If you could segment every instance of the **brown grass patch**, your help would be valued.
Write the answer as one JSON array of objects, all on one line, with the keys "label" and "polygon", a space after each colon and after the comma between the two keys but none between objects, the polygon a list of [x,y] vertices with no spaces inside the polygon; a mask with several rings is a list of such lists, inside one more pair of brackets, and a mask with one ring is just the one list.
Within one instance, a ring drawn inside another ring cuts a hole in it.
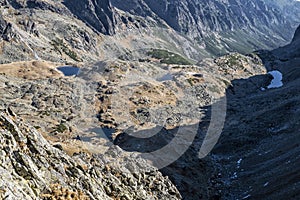
[{"label": "brown grass patch", "polygon": [[35,79],[54,78],[58,78],[63,76],[64,75],[55,68],[63,64],[58,63],[54,63],[45,61],[40,61],[34,60],[36,61],[27,61],[15,62],[7,64],[1,64],[0,67],[0,74],[21,78],[33,80]]}]

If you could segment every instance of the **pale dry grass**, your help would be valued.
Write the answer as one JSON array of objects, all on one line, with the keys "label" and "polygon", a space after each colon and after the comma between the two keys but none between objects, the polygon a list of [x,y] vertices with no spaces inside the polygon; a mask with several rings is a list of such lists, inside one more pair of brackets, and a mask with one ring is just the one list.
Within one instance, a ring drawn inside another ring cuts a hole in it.
[{"label": "pale dry grass", "polygon": [[62,64],[43,61],[38,61],[34,60],[36,61],[27,61],[15,62],[7,64],[1,64],[0,67],[0,74],[3,74],[9,76],[33,80],[35,79],[54,78],[58,78],[63,76],[63,73],[55,69],[59,66]]},{"label": "pale dry grass", "polygon": [[51,193],[41,195],[41,199],[46,200],[89,200],[90,198],[85,194],[81,191],[77,191],[71,190],[62,186],[58,184],[53,184],[49,187],[51,187]]}]

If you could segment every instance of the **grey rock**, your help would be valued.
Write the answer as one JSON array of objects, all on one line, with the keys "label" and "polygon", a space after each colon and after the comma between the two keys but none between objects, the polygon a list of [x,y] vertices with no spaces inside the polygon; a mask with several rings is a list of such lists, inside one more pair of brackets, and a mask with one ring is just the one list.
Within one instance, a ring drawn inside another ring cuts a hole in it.
[{"label": "grey rock", "polygon": [[[54,147],[38,133],[35,129],[21,121],[18,117],[10,115],[8,112],[1,112],[0,117],[0,157],[1,161],[0,168],[1,175],[0,186],[0,197],[7,199],[38,199],[57,198],[61,195],[76,197],[80,199],[106,199],[117,198],[130,199],[135,198],[149,199],[151,195],[150,192],[156,193],[161,195],[162,199],[179,199],[180,195],[174,186],[156,170],[152,176],[160,179],[163,186],[161,192],[160,190],[150,188],[147,182],[143,182],[137,183],[138,180],[132,174],[137,173],[144,178],[144,172],[142,167],[138,166],[134,158],[124,157],[123,152],[120,148],[110,148],[111,153],[104,155],[107,159],[102,160],[101,156],[94,156],[93,165],[91,162],[88,154],[81,153],[71,157],[59,149]],[[129,163],[134,166],[135,172],[126,171],[123,165],[128,165]],[[130,179],[132,183],[124,185],[122,179]],[[169,193],[162,190],[167,190],[172,186],[174,192]],[[112,156],[113,152],[117,152],[118,158]],[[149,166],[144,161],[144,167],[146,170]],[[135,185],[143,186],[138,190]]]},{"label": "grey rock", "polygon": [[71,0],[66,0],[68,1],[64,1],[64,3],[70,10],[73,14],[97,31],[102,33],[105,34],[111,35],[115,33],[115,27],[116,21],[115,23],[116,18],[115,16],[116,14],[113,7],[111,5],[110,0],[86,0],[82,1],[82,0],[75,1]]}]

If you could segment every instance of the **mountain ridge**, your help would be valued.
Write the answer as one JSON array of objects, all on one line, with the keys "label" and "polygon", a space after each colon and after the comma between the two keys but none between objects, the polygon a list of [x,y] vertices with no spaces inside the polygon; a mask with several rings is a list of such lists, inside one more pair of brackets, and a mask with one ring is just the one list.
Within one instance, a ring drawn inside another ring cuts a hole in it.
[{"label": "mountain ridge", "polygon": [[[297,22],[291,19],[275,6],[259,1],[257,3],[243,2],[245,0],[223,1],[216,0],[207,2],[184,0],[186,1],[175,1],[171,4],[167,1],[162,1],[159,5],[156,1],[145,0],[127,1],[109,0],[105,1],[87,0],[78,2],[68,1],[52,1],[42,0],[30,1],[10,0],[2,1],[0,23],[1,37],[4,41],[2,45],[2,52],[8,56],[3,57],[1,62],[17,61],[21,59],[36,59],[36,55],[45,60],[64,62],[86,62],[90,60],[95,61],[105,58],[132,57],[133,51],[145,48],[158,48],[168,49],[198,61],[206,57],[222,55],[234,51],[248,53],[260,49],[272,49],[285,44],[292,38],[293,28]],[[13,52],[18,52],[17,56],[13,56]]]}]

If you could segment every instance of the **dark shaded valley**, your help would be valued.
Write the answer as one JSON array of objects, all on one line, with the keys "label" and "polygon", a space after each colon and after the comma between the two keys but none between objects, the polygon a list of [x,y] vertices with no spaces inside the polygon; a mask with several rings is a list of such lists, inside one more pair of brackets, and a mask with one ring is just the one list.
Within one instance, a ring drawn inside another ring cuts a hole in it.
[{"label": "dark shaded valley", "polygon": [[[299,35],[299,27],[290,45],[271,51],[259,51],[258,54],[262,59],[268,71],[277,69],[283,72],[284,86],[279,88],[264,90],[260,90],[269,84],[272,78],[268,75],[259,75],[244,79],[233,80],[230,87],[226,91],[227,107],[226,118],[220,139],[210,155],[203,159],[199,159],[199,152],[209,124],[219,122],[211,122],[211,107],[206,108],[205,116],[197,126],[197,134],[190,147],[180,158],[170,165],[162,169],[163,174],[168,175],[178,188],[185,199],[298,199],[300,195],[299,191],[300,187],[298,168],[299,164],[299,153],[300,107],[299,95],[300,95]],[[122,140],[116,139],[116,144],[126,151],[141,151],[136,145],[143,146],[142,152],[151,152],[165,145],[176,136],[178,129],[169,131],[163,130],[153,138],[141,139],[126,135],[121,136]],[[278,52],[289,52],[283,55]]]}]

